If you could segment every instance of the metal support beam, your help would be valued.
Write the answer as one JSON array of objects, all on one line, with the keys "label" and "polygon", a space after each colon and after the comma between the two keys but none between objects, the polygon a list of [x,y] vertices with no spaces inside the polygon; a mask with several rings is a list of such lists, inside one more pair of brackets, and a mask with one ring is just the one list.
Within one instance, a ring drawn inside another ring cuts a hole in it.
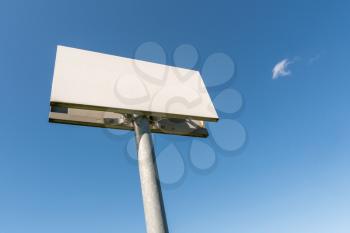
[{"label": "metal support beam", "polygon": [[155,155],[152,140],[150,129],[150,123],[148,118],[144,116],[135,116],[134,121],[134,125],[138,155],[138,161],[141,185],[144,209],[145,218],[147,233],[168,233],[168,229],[161,190],[159,181]]}]

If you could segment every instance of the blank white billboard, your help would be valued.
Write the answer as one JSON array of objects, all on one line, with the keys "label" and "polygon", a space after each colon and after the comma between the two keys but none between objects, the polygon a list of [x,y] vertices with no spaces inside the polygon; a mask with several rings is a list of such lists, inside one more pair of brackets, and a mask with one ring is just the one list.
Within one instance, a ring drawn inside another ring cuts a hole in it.
[{"label": "blank white billboard", "polygon": [[218,121],[218,116],[199,72],[197,71],[116,56],[62,46],[58,46],[57,51],[53,82],[50,102],[52,106],[60,106],[72,108],[85,109],[120,113],[139,114],[143,114],[151,116],[209,121]]}]

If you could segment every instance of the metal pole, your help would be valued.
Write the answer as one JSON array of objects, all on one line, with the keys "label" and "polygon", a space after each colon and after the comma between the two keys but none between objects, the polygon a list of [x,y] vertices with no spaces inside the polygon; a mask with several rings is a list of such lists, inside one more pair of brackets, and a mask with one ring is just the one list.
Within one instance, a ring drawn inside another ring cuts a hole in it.
[{"label": "metal pole", "polygon": [[135,131],[137,148],[138,154],[138,162],[142,193],[146,226],[147,230],[147,233],[168,233],[168,229],[162,196],[161,189],[158,177],[158,173],[157,168],[154,150],[151,136],[149,119],[144,116],[136,116],[133,123]]}]

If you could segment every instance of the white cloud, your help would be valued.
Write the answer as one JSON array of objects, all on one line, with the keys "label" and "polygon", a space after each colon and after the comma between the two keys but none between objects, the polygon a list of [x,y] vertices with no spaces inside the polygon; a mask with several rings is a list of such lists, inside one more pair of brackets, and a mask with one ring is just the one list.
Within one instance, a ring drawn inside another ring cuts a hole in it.
[{"label": "white cloud", "polygon": [[291,74],[291,72],[292,71],[288,70],[288,66],[293,63],[293,62],[288,59],[285,59],[276,64],[272,71],[273,75],[272,74],[272,79],[278,79],[280,77],[287,76]]},{"label": "white cloud", "polygon": [[318,60],[320,59],[321,55],[322,54],[318,54],[314,56],[309,59],[309,64],[313,64],[314,63]]}]

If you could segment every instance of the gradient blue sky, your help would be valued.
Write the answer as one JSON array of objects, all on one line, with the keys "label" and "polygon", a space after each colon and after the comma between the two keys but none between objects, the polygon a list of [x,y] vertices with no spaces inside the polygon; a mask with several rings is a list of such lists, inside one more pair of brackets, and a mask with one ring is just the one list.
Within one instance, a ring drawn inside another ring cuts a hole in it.
[{"label": "gradient blue sky", "polygon": [[[233,155],[216,151],[218,155],[215,168],[205,174],[196,172],[189,163],[188,158],[184,158],[186,174],[182,182],[174,187],[165,187],[163,192],[167,211],[170,232],[233,233],[348,233],[350,229],[350,156],[349,56],[350,48],[350,1],[252,0],[198,2],[182,1],[86,1],[62,0],[58,1],[36,0],[31,1],[1,0],[0,5],[0,88],[1,92],[0,169],[0,233],[78,233],[145,232],[145,228],[137,167],[125,158],[126,139],[108,136],[103,129],[49,124],[47,119],[56,45],[60,44],[129,57],[133,57],[136,47],[147,41],[154,41],[162,45],[167,53],[171,54],[177,46],[185,43],[192,44],[199,51],[201,64],[211,53],[224,52],[234,59],[237,70],[233,81],[226,85],[238,89],[244,97],[244,108],[234,116],[247,130],[248,140],[243,150]],[[272,68],[283,59],[295,60],[290,66],[292,75],[272,80]],[[157,151],[174,138],[165,136],[157,136]],[[218,93],[215,88],[209,92],[213,96]]]}]

